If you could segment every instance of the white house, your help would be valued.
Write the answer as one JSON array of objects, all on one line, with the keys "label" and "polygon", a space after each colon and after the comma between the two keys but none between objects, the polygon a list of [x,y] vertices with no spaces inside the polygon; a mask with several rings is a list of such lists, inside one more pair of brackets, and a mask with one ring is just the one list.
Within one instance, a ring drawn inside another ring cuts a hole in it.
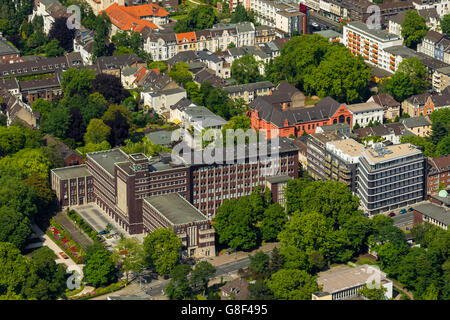
[{"label": "white house", "polygon": [[361,127],[365,127],[371,122],[373,123],[377,121],[381,123],[383,122],[383,114],[384,108],[376,103],[374,102],[367,102],[363,103],[355,104],[351,105],[347,105],[347,108],[353,116],[352,119],[352,128],[357,124]]}]

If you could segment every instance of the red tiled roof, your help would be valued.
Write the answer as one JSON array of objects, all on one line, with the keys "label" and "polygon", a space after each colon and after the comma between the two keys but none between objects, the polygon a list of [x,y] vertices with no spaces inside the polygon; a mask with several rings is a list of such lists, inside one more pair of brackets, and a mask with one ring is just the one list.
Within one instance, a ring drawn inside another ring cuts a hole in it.
[{"label": "red tiled roof", "polygon": [[146,4],[134,6],[124,7],[123,8],[126,12],[136,17],[140,18],[148,16],[155,16],[164,17],[169,16],[169,13],[164,8],[152,3],[150,4]]},{"label": "red tiled roof", "polygon": [[186,32],[184,33],[180,33],[176,34],[177,43],[182,43],[184,40],[185,39],[189,41],[190,42],[194,42],[196,41],[196,37],[195,32]]},{"label": "red tiled roof", "polygon": [[[152,22],[147,20],[141,20],[141,16],[146,16],[141,14],[136,15],[136,9],[128,10],[130,8],[148,6],[146,5],[130,7],[119,6],[116,2],[103,11],[109,16],[112,23],[120,29],[123,30],[132,30],[138,32],[142,31],[146,27],[153,29],[158,29],[158,26]],[[162,10],[159,10],[153,15],[164,16],[159,13]],[[163,10],[167,13],[164,8],[160,8]]]}]

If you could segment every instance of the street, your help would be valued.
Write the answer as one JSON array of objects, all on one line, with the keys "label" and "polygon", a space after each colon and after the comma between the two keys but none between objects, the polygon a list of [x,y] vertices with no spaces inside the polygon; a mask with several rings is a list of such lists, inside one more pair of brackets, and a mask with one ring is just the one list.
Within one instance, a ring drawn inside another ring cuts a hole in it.
[{"label": "street", "polygon": [[[309,11],[308,14],[308,33],[311,34],[316,31],[322,30],[326,30],[330,29],[335,31],[338,32],[339,23],[338,23],[320,15],[314,12]],[[311,24],[314,23],[314,22],[318,24],[319,28],[314,29]]]}]

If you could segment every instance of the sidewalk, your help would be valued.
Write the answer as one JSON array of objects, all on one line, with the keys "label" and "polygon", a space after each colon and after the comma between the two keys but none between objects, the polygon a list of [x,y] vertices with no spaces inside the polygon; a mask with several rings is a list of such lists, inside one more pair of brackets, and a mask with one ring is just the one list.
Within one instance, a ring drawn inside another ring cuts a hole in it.
[{"label": "sidewalk", "polygon": [[[68,267],[77,265],[70,257],[67,258],[69,259],[63,259],[59,253],[64,251],[51,239],[51,238],[40,229],[37,225],[33,224],[31,228],[36,235],[36,236],[44,238],[45,241],[41,245],[49,248],[54,252],[57,257],[58,258],[54,261],[58,264],[64,264]],[[80,268],[83,268],[83,265],[78,265]]]},{"label": "sidewalk", "polygon": [[211,263],[213,266],[217,266],[228,263],[248,257],[249,255],[253,255],[257,252],[259,251],[263,251],[267,253],[271,251],[272,251],[272,249],[279,246],[281,244],[277,243],[269,243],[262,246],[261,247],[250,252],[245,252],[239,251],[236,253],[229,254],[225,254],[211,258],[208,258],[207,261]]}]

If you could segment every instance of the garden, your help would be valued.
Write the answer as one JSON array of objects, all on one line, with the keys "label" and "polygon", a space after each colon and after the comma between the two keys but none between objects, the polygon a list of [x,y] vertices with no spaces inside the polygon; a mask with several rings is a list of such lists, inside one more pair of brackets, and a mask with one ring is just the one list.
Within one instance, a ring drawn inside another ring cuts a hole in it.
[{"label": "garden", "polygon": [[69,234],[53,219],[50,220],[50,225],[46,231],[46,234],[74,261],[78,264],[83,263],[83,256],[85,253],[82,249],[80,245],[70,238]]}]

